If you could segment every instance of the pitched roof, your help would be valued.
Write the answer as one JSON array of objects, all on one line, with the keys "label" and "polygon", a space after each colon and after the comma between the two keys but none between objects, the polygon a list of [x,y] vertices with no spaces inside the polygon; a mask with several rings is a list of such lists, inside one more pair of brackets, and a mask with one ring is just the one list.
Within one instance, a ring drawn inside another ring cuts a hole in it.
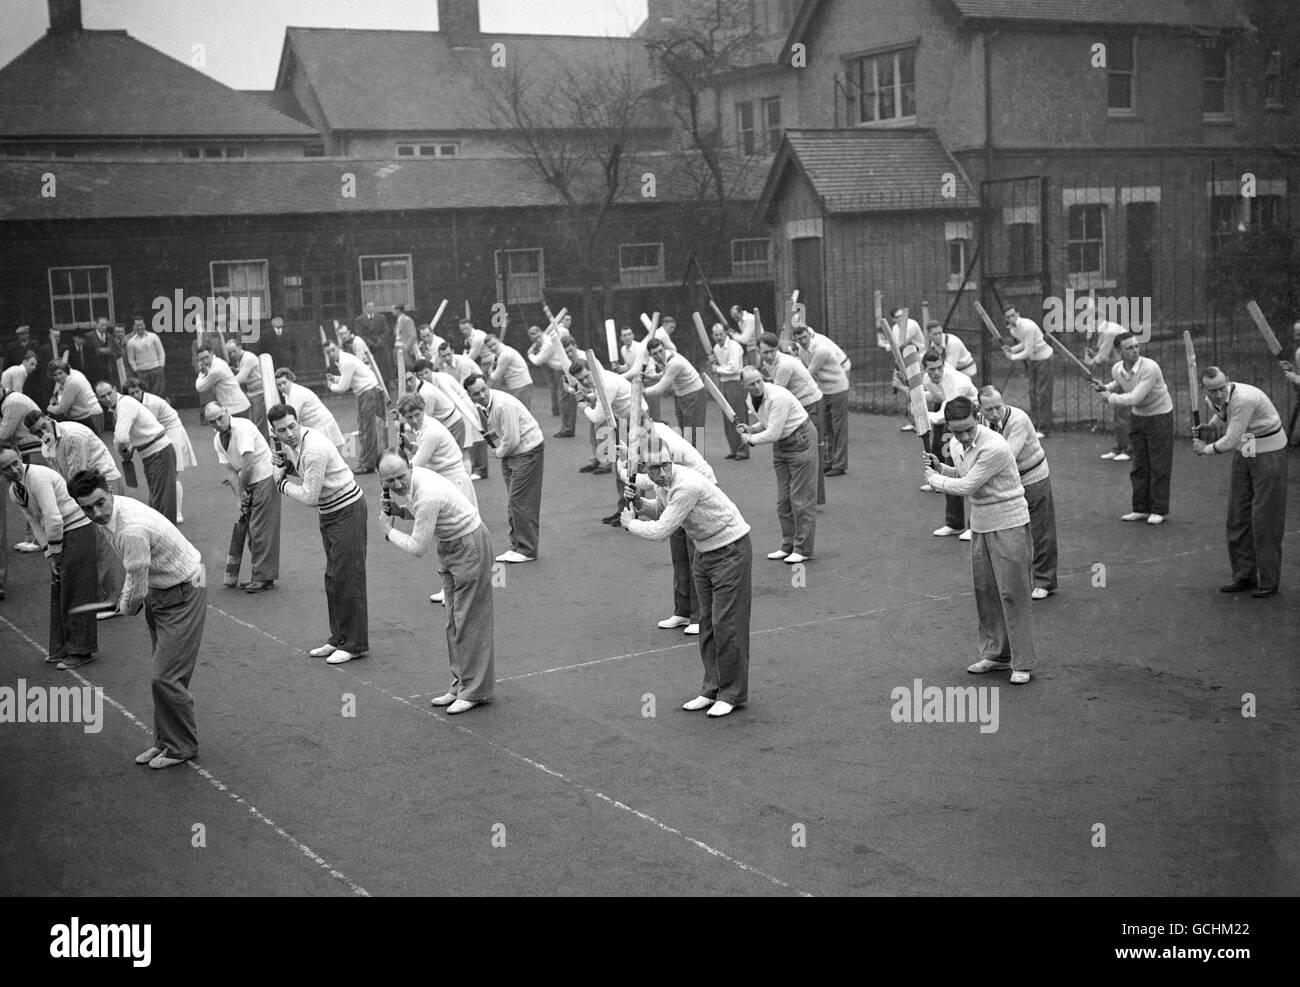
[{"label": "pitched roof", "polygon": [[299,103],[295,95],[289,90],[240,90],[247,96],[290,118],[298,121],[311,127],[310,119]]},{"label": "pitched roof", "polygon": [[[51,162],[28,159],[0,160],[0,221],[219,216],[344,214],[386,211],[561,206],[561,197],[518,160],[505,159],[403,159],[399,161],[316,158],[304,159],[245,159],[210,161],[100,161],[76,159]],[[655,202],[689,200],[664,161]],[[627,172],[634,177],[622,203],[644,203],[639,184],[641,162]],[[58,195],[47,199],[30,192],[41,187],[45,172],[56,174]],[[343,175],[355,175],[355,196],[342,196]]]},{"label": "pitched roof", "polygon": [[516,67],[535,85],[545,86],[571,65],[626,61],[639,74],[644,74],[647,89],[652,81],[649,60],[643,42],[628,38],[494,34],[478,34],[475,47],[455,47],[442,32],[288,27],[276,85],[278,89],[287,87],[289,67],[296,61],[304,73],[320,105],[328,128],[337,131],[448,131],[492,129],[482,109],[479,79],[483,71],[501,71],[490,67],[494,45],[502,43],[507,66]]},{"label": "pitched roof", "polygon": [[1060,24],[1086,24],[1210,28],[1243,28],[1248,26],[1248,21],[1232,0],[947,0],[964,17],[971,20],[1017,21]]},{"label": "pitched roof", "polygon": [[[932,130],[915,128],[899,129],[858,128],[831,130],[787,130],[775,157],[757,205],[758,215],[768,215],[787,176],[793,171],[806,179],[826,212],[869,212],[975,208],[979,203],[968,179]],[[954,196],[944,196],[946,175],[954,176]]]},{"label": "pitched roof", "polygon": [[0,71],[0,137],[136,137],[140,136],[311,137],[315,130],[120,31],[48,32]]}]

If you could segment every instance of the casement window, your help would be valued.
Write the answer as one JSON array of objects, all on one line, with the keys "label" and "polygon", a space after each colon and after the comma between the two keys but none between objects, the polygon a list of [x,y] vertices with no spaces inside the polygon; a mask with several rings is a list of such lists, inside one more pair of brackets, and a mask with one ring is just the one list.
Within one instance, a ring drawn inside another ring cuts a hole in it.
[{"label": "casement window", "polygon": [[739,277],[770,277],[770,240],[766,238],[731,239],[731,266],[733,275]]},{"label": "casement window", "polygon": [[1202,48],[1202,104],[1203,118],[1209,120],[1223,120],[1228,118],[1228,76],[1229,62],[1227,44],[1219,43]]},{"label": "casement window", "polygon": [[1107,98],[1108,114],[1114,116],[1130,116],[1136,112],[1137,93],[1136,89],[1137,69],[1137,37],[1130,35],[1110,36],[1106,41],[1106,63],[1108,87]]},{"label": "casement window", "polygon": [[749,156],[755,154],[755,132],[754,109],[752,102],[736,103],[737,133],[737,144],[743,154]]},{"label": "casement window", "polygon": [[622,244],[619,249],[620,281],[621,285],[656,285],[664,283],[663,243],[646,243],[644,244]]},{"label": "casement window", "polygon": [[1106,204],[1074,204],[1067,209],[1067,274],[1100,279],[1105,279],[1106,237]]},{"label": "casement window", "polygon": [[[271,312],[267,266],[266,260],[226,260],[210,262],[210,277],[213,297],[236,302],[239,317],[256,321],[261,318],[261,313]],[[216,305],[214,315],[221,321],[231,309]]]},{"label": "casement window", "polygon": [[398,303],[412,308],[414,304],[411,255],[372,255],[359,257],[362,304],[377,309],[390,309]]},{"label": "casement window", "polygon": [[974,224],[970,221],[947,221],[945,225],[945,236],[947,255],[948,290],[960,290],[967,265],[972,255],[972,245],[974,233]]},{"label": "casement window", "polygon": [[783,134],[780,97],[773,97],[762,100],[763,123],[765,130],[765,149],[767,153],[775,153]]},{"label": "casement window", "polygon": [[111,267],[106,266],[51,267],[48,271],[52,326],[58,329],[92,328],[99,317],[106,317],[111,324],[114,320]]},{"label": "casement window", "polygon": [[459,156],[459,144],[454,142],[435,142],[433,143],[400,143],[396,145],[396,152],[399,157],[437,157],[441,158]]},{"label": "casement window", "polygon": [[915,48],[909,48],[861,58],[855,61],[853,75],[858,95],[858,123],[863,124],[914,120],[916,115],[915,82]]},{"label": "casement window", "polygon": [[507,304],[526,303],[542,303],[545,285],[544,256],[542,248],[498,250],[495,255],[497,286],[497,300]]}]

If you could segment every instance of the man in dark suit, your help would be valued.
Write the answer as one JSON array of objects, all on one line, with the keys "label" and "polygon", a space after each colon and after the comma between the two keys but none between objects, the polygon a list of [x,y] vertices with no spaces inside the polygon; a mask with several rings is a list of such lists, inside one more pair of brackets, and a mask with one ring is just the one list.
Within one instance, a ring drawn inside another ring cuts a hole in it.
[{"label": "man in dark suit", "polygon": [[271,330],[260,337],[258,344],[259,352],[271,356],[276,369],[284,367],[297,371],[301,369],[298,362],[299,358],[298,342],[295,337],[284,329],[284,320],[280,317],[274,317],[271,321]]},{"label": "man in dark suit", "polygon": [[36,350],[31,337],[31,331],[29,326],[23,325],[15,328],[13,338],[8,342],[5,348],[3,366],[8,367],[22,363],[28,350]]},{"label": "man in dark suit", "polygon": [[83,330],[75,333],[71,344],[68,348],[69,355],[68,360],[70,367],[83,373],[92,384],[101,378],[97,355],[92,342],[93,330]]},{"label": "man in dark suit", "polygon": [[108,318],[102,316],[97,319],[95,327],[89,334],[88,341],[94,353],[94,374],[86,372],[88,379],[93,383],[100,379],[115,376],[114,332]]}]

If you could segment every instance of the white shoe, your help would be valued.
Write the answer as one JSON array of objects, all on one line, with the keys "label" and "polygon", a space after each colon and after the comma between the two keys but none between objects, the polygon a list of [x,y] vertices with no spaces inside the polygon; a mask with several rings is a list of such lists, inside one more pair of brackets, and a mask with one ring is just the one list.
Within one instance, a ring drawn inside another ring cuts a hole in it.
[{"label": "white shoe", "polygon": [[687,635],[698,635],[700,632],[700,628],[698,623],[689,623],[684,629],[684,633]]},{"label": "white shoe", "polygon": [[1131,460],[1132,457],[1127,453],[1120,452],[1114,456],[1114,462],[1123,462]]},{"label": "white shoe", "polygon": [[1010,661],[997,661],[989,659],[982,659],[967,667],[967,671],[974,674],[982,674],[994,671],[1011,670],[1011,665]]},{"label": "white shoe", "polygon": [[657,626],[662,629],[671,629],[688,625],[691,623],[690,618],[676,615],[673,615],[657,622]]},{"label": "white shoe", "polygon": [[501,554],[496,557],[495,561],[511,563],[520,563],[534,561],[534,558],[526,556],[514,550],[510,550]]},{"label": "white shoe", "polygon": [[439,592],[432,594],[429,599],[433,603],[445,603],[445,591],[439,591]]},{"label": "white shoe", "polygon": [[457,699],[456,694],[449,692],[441,696],[436,697],[430,700],[431,705],[437,707],[443,707],[452,705]]},{"label": "white shoe", "polygon": [[484,478],[482,474],[476,473],[471,473],[470,478],[472,481],[476,481],[481,480]]},{"label": "white shoe", "polygon": [[959,536],[959,540],[965,542],[971,542],[973,539],[973,535],[972,530],[968,528]]},{"label": "white shoe", "polygon": [[1028,683],[1031,679],[1031,673],[1028,671],[1022,671],[1018,670],[1012,672],[1010,676],[1010,683],[1018,685]]},{"label": "white shoe", "polygon": [[479,703],[457,698],[451,705],[447,707],[446,712],[450,715],[462,713],[476,707]]},{"label": "white shoe", "polygon": [[1035,587],[1031,592],[1031,598],[1034,600],[1039,600],[1047,598],[1051,592],[1044,587]]},{"label": "white shoe", "polygon": [[1114,460],[1118,454],[1113,450],[1102,454],[1099,458],[1103,460]]},{"label": "white shoe", "polygon": [[781,560],[786,558],[790,553],[782,548],[768,553],[766,557],[770,560]]},{"label": "white shoe", "polygon": [[934,531],[933,535],[937,537],[946,537],[959,534],[961,529],[954,528],[945,524],[945,525]]},{"label": "white shoe", "polygon": [[793,552],[784,559],[785,564],[798,564],[807,560],[808,556],[802,554],[797,552]]},{"label": "white shoe", "polygon": [[1035,435],[1039,440],[1046,438],[1046,434],[1040,431],[1036,431]]},{"label": "white shoe", "polygon": [[342,664],[357,658],[365,657],[367,653],[363,652],[354,653],[339,649],[333,652],[325,661],[329,664]]},{"label": "white shoe", "polygon": [[176,522],[178,526],[185,523],[184,517],[178,514]]},{"label": "white shoe", "polygon": [[309,652],[310,656],[317,658],[327,657],[336,651],[335,647],[329,644],[326,644],[313,649]]},{"label": "white shoe", "polygon": [[933,492],[934,488],[928,483],[920,486],[920,491],[925,492]]},{"label": "white shoe", "polygon": [[915,431],[915,427],[912,423],[908,423],[900,426],[900,432],[906,432]]},{"label": "white shoe", "polygon": [[724,701],[718,700],[711,706],[706,715],[710,717],[722,717],[728,715],[736,708],[731,704]]},{"label": "white shoe", "polygon": [[1147,513],[1141,512],[1131,512],[1121,516],[1121,520],[1127,522],[1146,520],[1149,516]]},{"label": "white shoe", "polygon": [[14,545],[14,549],[19,552],[26,553],[42,552],[41,546],[35,542],[27,541],[22,541]]},{"label": "white shoe", "polygon": [[1146,518],[1146,523],[1150,525],[1157,525],[1162,524],[1165,520],[1165,516],[1160,514],[1152,513]]},{"label": "white shoe", "polygon": [[688,711],[698,711],[704,709],[713,705],[715,701],[702,696],[699,696],[683,704],[681,708]]}]

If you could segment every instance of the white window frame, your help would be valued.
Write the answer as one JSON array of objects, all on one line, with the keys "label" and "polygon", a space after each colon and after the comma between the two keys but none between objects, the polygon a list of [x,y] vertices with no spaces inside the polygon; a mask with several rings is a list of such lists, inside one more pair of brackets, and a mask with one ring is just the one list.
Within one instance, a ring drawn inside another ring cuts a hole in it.
[{"label": "white window frame", "polygon": [[[113,297],[112,268],[108,265],[72,265],[47,268],[47,280],[51,309],[51,325],[59,330],[67,329],[90,328],[94,326],[99,315],[106,315],[110,323],[115,323]],[[85,293],[55,294],[54,279],[56,272],[103,270],[107,275],[107,292],[102,294],[87,290]],[[91,317],[89,322],[60,323],[57,318],[56,301],[74,301],[80,298],[90,299]],[[107,312],[98,312],[96,306],[96,299],[102,299],[106,302]]]},{"label": "white window frame", "polygon": [[[1113,196],[1110,202],[1102,201],[1098,198],[1088,198],[1067,204],[1065,220],[1065,250],[1067,287],[1086,288],[1114,287],[1116,282],[1108,276],[1108,257],[1110,217],[1113,209]],[[1086,209],[1093,208],[1099,210],[1101,227],[1099,240],[1095,238],[1077,240],[1072,238],[1070,232],[1070,209]],[[1098,260],[1099,270],[1073,271],[1068,270],[1070,262],[1069,256],[1071,245],[1084,243],[1099,243]]]},{"label": "white window frame", "polygon": [[[857,126],[888,126],[916,122],[916,71],[919,46],[914,44],[855,58],[852,63],[852,82],[856,90],[856,101],[855,114]],[[880,93],[878,64],[885,59],[892,59],[894,102],[895,115],[883,119],[878,114],[878,101],[875,94]],[[900,57],[909,52],[912,56],[912,92],[913,112],[909,115],[902,115],[903,97],[903,86],[900,69]],[[863,100],[869,92],[873,100],[873,118],[863,119]],[[869,88],[864,79],[865,69],[869,62],[871,78]]]},{"label": "white window frame", "polygon": [[[410,308],[414,307],[413,283],[414,279],[412,254],[358,255],[359,286],[363,308],[373,305],[375,309],[390,309],[397,304],[403,304]],[[393,279],[366,280],[364,273],[366,261],[392,261],[400,260],[405,261],[407,275],[404,281],[405,290],[401,297],[394,300],[387,300],[389,293],[385,292],[383,301],[377,295],[375,288],[385,288],[404,283]]]},{"label": "white window frame", "polygon": [[[269,281],[269,265],[267,259],[237,259],[210,260],[209,265],[210,286],[212,291],[211,298],[233,299],[258,297],[258,309],[247,309],[249,319],[253,318],[253,312],[267,313],[271,311]],[[261,292],[256,296],[246,292],[232,292],[228,285],[219,289],[215,275],[215,270],[218,265],[233,265],[236,264],[248,266],[261,265]],[[226,316],[227,307],[213,305],[215,317],[220,320]]]},{"label": "white window frame", "polygon": [[[1282,51],[1280,46],[1275,46],[1266,51],[1262,76],[1262,87],[1264,98],[1264,105],[1266,109],[1285,109],[1285,104],[1283,98],[1283,78]],[[1274,81],[1274,94],[1269,93],[1269,81],[1271,77]]]},{"label": "white window frame", "polygon": [[[952,291],[961,290],[963,276],[971,257],[970,249],[974,239],[974,221],[966,221],[945,221],[945,242],[948,246],[946,261],[948,268],[947,290]],[[951,261],[951,252],[953,243],[960,244],[961,253],[959,268],[955,273]],[[979,287],[973,276],[967,288]]]},{"label": "white window frame", "polygon": [[[753,101],[743,101],[735,103],[736,115],[737,147],[741,154],[752,157],[757,151],[757,140],[756,117]],[[749,119],[749,127],[744,126],[744,117],[747,112]]]},{"label": "white window frame", "polygon": [[[435,140],[425,141],[399,142],[394,145],[396,157],[450,158],[460,156],[460,143],[455,141]],[[451,153],[444,153],[447,148],[452,148]]]},{"label": "white window frame", "polygon": [[[542,302],[545,288],[545,261],[543,248],[513,248],[495,251],[496,287],[496,301],[511,304],[529,304]],[[528,272],[512,273],[509,268],[509,255],[536,254],[538,269],[536,273]]]},{"label": "white window frame", "polygon": [[[733,276],[740,277],[746,277],[765,278],[771,276],[772,260],[772,248],[771,239],[767,237],[739,238],[730,240],[731,260],[731,268]],[[739,244],[754,244],[763,243],[765,250],[765,257],[763,261],[742,260],[738,261],[736,257],[736,249]]]},{"label": "white window frame", "polygon": [[[664,284],[664,244],[661,242],[621,243],[619,249],[620,284],[626,286],[660,285]],[[650,247],[658,248],[658,263],[654,266],[625,266],[623,260],[623,251],[627,248],[647,248]]]},{"label": "white window frame", "polygon": [[[190,145],[180,148],[180,155],[183,160],[211,160],[242,159],[248,157],[247,149],[241,145],[220,146],[204,145]],[[189,152],[198,152],[193,155]]]},{"label": "white window frame", "polygon": [[[1222,41],[1214,46],[1207,46],[1203,51],[1203,58],[1201,70],[1201,82],[1202,120],[1212,122],[1221,122],[1230,120],[1230,80],[1232,72],[1232,57],[1228,45]],[[1211,82],[1222,83],[1222,94],[1223,110],[1207,111],[1204,107],[1206,85]],[[1220,48],[1223,53],[1223,76],[1208,76],[1204,56],[1212,47]]]},{"label": "white window frame", "polygon": [[[1118,70],[1113,68],[1110,52],[1115,46],[1108,41],[1107,68],[1107,115],[1113,117],[1132,117],[1137,115],[1138,95],[1138,38],[1136,33],[1128,36],[1132,68],[1128,70]],[[1110,85],[1112,77],[1121,75],[1128,77],[1130,106],[1126,107],[1111,107],[1110,102]],[[1119,40],[1121,36],[1112,36],[1111,41]]]},{"label": "white window frame", "polygon": [[[767,153],[775,153],[784,130],[782,119],[782,98],[778,95],[764,98],[760,102],[764,141],[764,148]],[[777,121],[774,127],[772,123],[770,109],[775,105]]]}]

